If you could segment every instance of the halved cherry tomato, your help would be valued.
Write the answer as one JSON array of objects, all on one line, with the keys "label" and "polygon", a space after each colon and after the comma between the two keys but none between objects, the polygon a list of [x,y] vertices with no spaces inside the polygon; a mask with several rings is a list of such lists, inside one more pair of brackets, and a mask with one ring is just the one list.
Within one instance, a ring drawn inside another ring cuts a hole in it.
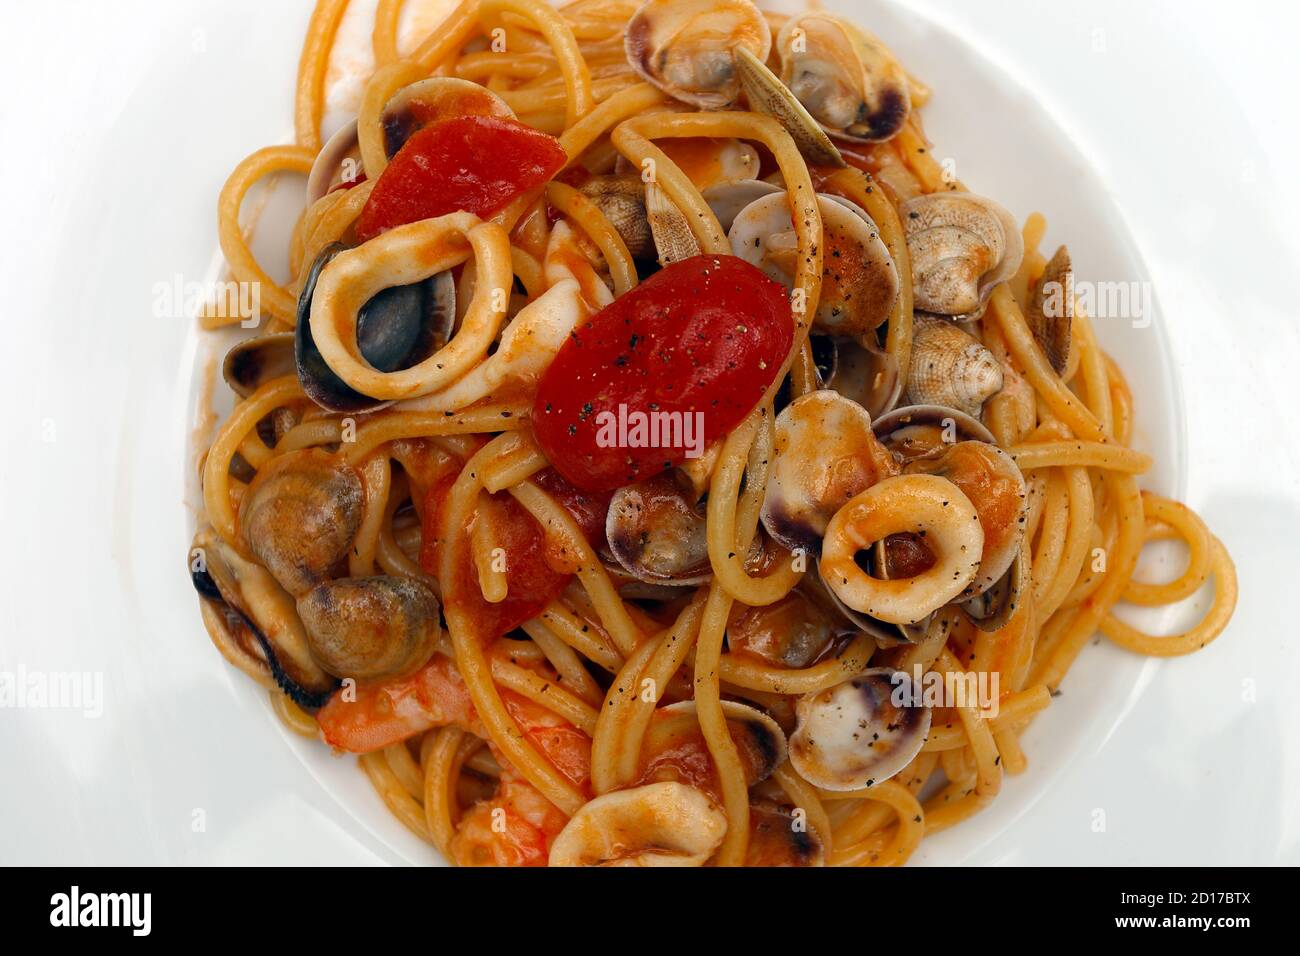
[{"label": "halved cherry tomato", "polygon": [[[741,422],[772,383],[793,343],[793,321],[786,289],[738,257],[702,255],[671,264],[613,302],[573,332],[539,382],[532,424],[538,441],[559,474],[584,491],[607,491],[682,463],[701,423],[704,444],[725,434]],[[663,424],[670,432],[664,442]]]},{"label": "halved cherry tomato", "polygon": [[519,195],[548,181],[568,160],[557,139],[516,121],[488,116],[473,115],[444,120],[413,133],[380,175],[355,225],[357,238],[363,242],[396,226],[464,210],[485,219],[502,209]]},{"label": "halved cherry tomato", "polygon": [[[490,603],[483,598],[468,548],[463,550],[464,558],[456,572],[459,580],[441,582],[445,600],[455,600],[467,611],[476,629],[476,637],[485,645],[534,617],[564,590],[572,574],[555,569],[547,559],[547,539],[540,525],[511,495],[505,493],[494,496],[502,519],[496,523],[496,532],[502,536],[499,546],[504,549],[508,587],[507,597],[499,603]],[[450,476],[430,489],[424,508],[421,565],[430,574],[438,574],[438,550],[443,544],[438,540],[439,512],[455,476]],[[469,534],[468,528],[459,533]]]}]

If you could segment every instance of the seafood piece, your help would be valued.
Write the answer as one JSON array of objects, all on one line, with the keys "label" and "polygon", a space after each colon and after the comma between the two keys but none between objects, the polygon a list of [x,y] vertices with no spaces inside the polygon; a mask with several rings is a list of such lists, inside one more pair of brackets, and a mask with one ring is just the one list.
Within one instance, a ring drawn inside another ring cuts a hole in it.
[{"label": "seafood piece", "polygon": [[697,585],[710,577],[705,514],[698,497],[680,470],[673,470],[618,489],[611,500],[606,521],[606,536],[612,553],[621,567],[638,580],[652,584]]},{"label": "seafood piece", "polygon": [[952,445],[930,457],[914,459],[905,466],[904,473],[937,475],[953,483],[965,494],[976,510],[983,533],[983,544],[977,573],[963,594],[963,598],[982,594],[1004,577],[1020,550],[1027,509],[1027,492],[1022,473],[1010,456],[997,445],[978,441],[963,441]]},{"label": "seafood piece", "polygon": [[[985,539],[975,506],[952,481],[933,475],[909,474],[884,479],[863,491],[837,511],[825,531],[819,568],[827,585],[839,600],[854,610],[889,623],[915,625],[932,612],[958,597],[977,576]],[[886,580],[868,575],[857,562],[857,555],[888,536],[908,532],[921,535],[936,560],[932,567],[912,577]]]},{"label": "seafood piece", "polygon": [[911,676],[888,668],[873,668],[827,689],[800,697],[795,704],[797,727],[790,739],[790,762],[803,778],[822,789],[842,792],[870,787],[889,779],[905,768],[918,755],[931,727],[931,712],[928,707],[910,704],[920,696],[913,693]]},{"label": "seafood piece", "polygon": [[867,335],[858,340],[846,337],[828,337],[818,336],[813,339],[815,355],[817,342],[823,340],[828,341],[832,350],[832,357],[823,380],[826,387],[863,406],[873,420],[893,409],[902,394],[904,382],[896,359],[873,342],[873,336]]},{"label": "seafood piece", "polygon": [[775,461],[771,468],[760,518],[769,535],[785,547],[816,555],[822,548],[822,537],[833,515],[850,499],[880,480],[898,474],[898,466],[890,453],[875,438],[869,415],[860,405],[830,390],[820,390],[799,397],[778,415],[775,425]]},{"label": "seafood piece", "polygon": [[724,811],[701,791],[681,783],[661,782],[604,794],[583,805],[559,834],[550,849],[550,866],[703,866],[725,837],[727,821]]},{"label": "seafood piece", "polygon": [[780,62],[780,79],[830,137],[853,142],[884,142],[898,133],[910,114],[911,102],[906,72],[878,38],[825,12],[811,11],[788,18],[775,40]]},{"label": "seafood piece", "polygon": [[702,109],[726,109],[738,100],[742,88],[735,64],[735,49],[744,46],[760,60],[766,60],[771,48],[771,31],[762,13],[749,0],[647,0],[629,21],[623,42],[628,61],[638,74],[670,96]]},{"label": "seafood piece", "polygon": [[692,232],[687,218],[658,184],[652,182],[645,186],[645,204],[647,219],[661,266],[696,256],[701,253],[700,244]]},{"label": "seafood piece", "polygon": [[1009,569],[990,587],[962,604],[962,609],[976,627],[985,631],[996,631],[1006,625],[1018,607],[1023,595],[1028,594],[1031,586],[1031,565],[1022,542]]},{"label": "seafood piece", "polygon": [[[827,333],[862,338],[886,321],[900,292],[900,282],[895,264],[874,223],[865,212],[847,200],[819,194],[818,201],[823,227],[823,280],[813,327]],[[762,269],[768,275],[792,289],[798,258],[798,243],[786,194],[780,193],[762,197],[741,210],[730,227],[728,237],[734,254]]]},{"label": "seafood piece", "polygon": [[423,128],[445,119],[474,115],[514,119],[515,113],[499,96],[482,85],[468,80],[445,76],[433,76],[402,88],[389,99],[382,112],[385,153],[390,160],[411,135]]},{"label": "seafood piece", "polygon": [[[658,708],[647,731],[642,750],[642,758],[645,763],[645,780],[656,780],[665,771],[717,796],[716,783],[712,776],[712,761],[700,730],[695,701],[687,700]],[[720,703],[731,738],[735,743],[747,783],[751,786],[767,779],[786,760],[788,748],[785,733],[771,716],[747,704],[725,700]],[[708,773],[701,774],[700,762],[708,766]]]},{"label": "seafood piece", "polygon": [[1000,391],[1004,380],[1002,368],[991,351],[975,338],[947,319],[917,314],[915,318],[912,355],[905,393],[906,400],[912,405],[940,405],[954,408],[973,417],[979,415],[985,401]]},{"label": "seafood piece", "polygon": [[501,402],[517,396],[532,396],[538,380],[574,328],[590,311],[580,294],[578,282],[572,278],[563,278],[522,309],[508,324],[495,351],[459,380],[441,391],[399,402],[396,407],[404,411],[452,411],[466,408],[478,401],[490,398]]},{"label": "seafood piece", "polygon": [[320,707],[338,682],[314,660],[306,632],[294,609],[294,600],[266,569],[246,559],[209,530],[200,532],[192,546],[202,557],[203,571],[192,571],[193,584],[205,600],[218,603],[223,617],[218,623],[226,632],[227,639],[249,657],[240,666],[247,664],[268,674],[285,693],[302,706],[310,708]]},{"label": "seafood piece", "polygon": [[900,212],[912,265],[915,310],[958,318],[973,318],[979,314],[996,286],[1016,273],[1023,257],[1023,239],[1014,219],[1006,209],[989,199],[967,192],[945,192],[917,196],[903,203]]},{"label": "seafood piece", "polygon": [[623,240],[633,258],[645,259],[654,254],[655,248],[645,206],[645,185],[637,175],[610,175],[594,177],[579,188],[580,192],[600,209]]},{"label": "seafood piece", "polygon": [[897,408],[877,419],[873,424],[874,433],[886,447],[906,460],[932,454],[943,447],[960,441],[973,440],[996,444],[994,436],[979,420],[957,409],[939,405],[910,405]]},{"label": "seafood piece", "polygon": [[1035,290],[1025,317],[1035,340],[1058,375],[1063,375],[1069,366],[1074,312],[1074,279],[1070,256],[1066,247],[1061,245],[1047,263]]},{"label": "seafood piece", "polygon": [[357,120],[353,118],[343,125],[325,142],[313,163],[307,179],[306,194],[306,203],[309,207],[340,184],[346,182],[355,182],[362,169]]},{"label": "seafood piece", "polygon": [[252,553],[288,592],[297,598],[326,578],[332,569],[347,557],[363,517],[364,501],[362,482],[354,469],[322,449],[304,449],[277,456],[261,469],[243,497],[239,509],[240,533]]},{"label": "seafood piece", "polygon": [[326,671],[338,677],[365,680],[404,675],[426,664],[441,633],[438,602],[430,588],[415,579],[384,576],[362,578],[345,578],[320,583],[300,598],[296,607],[306,629],[313,657]]},{"label": "seafood piece", "polygon": [[757,57],[744,46],[736,49],[736,65],[750,109],[773,117],[788,131],[800,152],[810,164],[838,168],[846,166],[845,161],[824,130],[787,86]]},{"label": "seafood piece", "polygon": [[825,865],[824,845],[822,839],[806,821],[797,820],[792,809],[763,802],[750,805],[750,839],[745,865],[753,867],[820,867]]},{"label": "seafood piece", "polygon": [[777,667],[800,669],[810,666],[830,649],[835,638],[848,630],[800,590],[796,589],[775,603],[765,606],[751,607],[738,604],[734,606],[725,631],[729,653],[753,657]]},{"label": "seafood piece", "polygon": [[752,203],[763,197],[784,192],[780,187],[762,180],[748,179],[717,184],[702,190],[702,196],[716,216],[724,232],[729,232],[738,214]]},{"label": "seafood piece", "polygon": [[[658,141],[656,145],[692,182],[700,190],[731,182],[754,181],[760,172],[761,163],[758,151],[747,142],[733,138],[703,137],[675,137]],[[614,172],[619,175],[635,175],[639,181],[644,170],[620,155],[616,163]]]},{"label": "seafood piece", "polygon": [[[452,336],[456,321],[455,283],[450,272],[443,272],[417,283],[385,289],[368,300],[357,313],[357,344],[363,359],[380,372],[390,372],[414,366],[439,350]],[[324,249],[310,269],[298,302],[295,335],[295,355],[299,379],[307,395],[321,407],[334,412],[374,411],[392,403],[366,397],[349,386],[327,365],[312,336],[310,318],[313,296],[322,269],[346,247],[335,243]]]},{"label": "seafood piece", "polygon": [[222,370],[224,380],[239,397],[247,397],[267,381],[296,373],[294,350],[294,334],[289,332],[259,335],[242,340],[231,348],[224,359]]}]

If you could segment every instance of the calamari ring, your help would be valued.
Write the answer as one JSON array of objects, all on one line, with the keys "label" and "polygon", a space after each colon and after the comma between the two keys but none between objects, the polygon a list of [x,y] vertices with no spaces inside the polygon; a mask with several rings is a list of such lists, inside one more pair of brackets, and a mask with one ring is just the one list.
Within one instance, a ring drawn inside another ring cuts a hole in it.
[{"label": "calamari ring", "polygon": [[[960,595],[977,574],[985,537],[974,505],[955,484],[939,476],[918,474],[886,478],[858,494],[838,510],[827,526],[819,568],[825,581],[838,598],[853,609],[889,623],[914,624]],[[856,553],[892,534],[906,532],[922,535],[937,561],[929,570],[909,578],[886,580],[868,576],[855,561]]]},{"label": "calamari ring", "polygon": [[[397,400],[430,393],[451,384],[484,359],[504,320],[513,278],[509,235],[501,225],[482,221],[470,213],[460,212],[397,227],[335,257],[322,271],[313,297],[310,322],[313,339],[328,366],[353,389],[376,400]],[[419,282],[469,260],[472,251],[475,262],[475,292],[458,332],[442,349],[410,368],[387,373],[374,368],[362,358],[357,341],[358,310],[382,289]]]}]

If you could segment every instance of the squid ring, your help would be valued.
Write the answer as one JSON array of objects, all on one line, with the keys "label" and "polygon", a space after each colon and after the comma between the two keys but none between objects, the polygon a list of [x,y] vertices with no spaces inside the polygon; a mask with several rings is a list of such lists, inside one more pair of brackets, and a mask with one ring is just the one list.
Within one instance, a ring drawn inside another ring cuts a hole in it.
[{"label": "squid ring", "polygon": [[[321,273],[312,302],[310,324],[312,336],[325,362],[344,382],[363,395],[380,400],[396,400],[427,394],[448,386],[482,361],[502,325],[513,279],[509,237],[504,227],[461,212],[397,227],[333,258]],[[382,289],[418,282],[465,262],[472,253],[476,264],[475,293],[458,331],[442,349],[410,368],[388,373],[377,370],[362,358],[357,341],[357,319],[360,308]]]},{"label": "squid ring", "polygon": [[[891,624],[913,624],[960,595],[977,573],[985,539],[976,508],[955,484],[940,476],[913,474],[884,479],[858,494],[839,509],[828,523],[819,567],[824,580],[839,599],[855,610]],[[912,577],[890,580],[871,577],[854,561],[857,553],[891,534],[907,532],[922,536],[937,562],[929,569]]]}]

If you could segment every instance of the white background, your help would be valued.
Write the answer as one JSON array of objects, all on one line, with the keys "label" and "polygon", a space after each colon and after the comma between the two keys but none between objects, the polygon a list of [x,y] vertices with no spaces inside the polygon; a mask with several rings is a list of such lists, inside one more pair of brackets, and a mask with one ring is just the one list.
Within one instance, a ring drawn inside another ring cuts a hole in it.
[{"label": "white background", "polygon": [[[208,269],[191,251],[196,226],[215,237],[215,196],[229,170],[252,148],[284,137],[291,114],[293,72],[308,5],[296,0],[53,1],[8,11],[0,42],[0,127],[4,132],[0,243],[4,423],[0,444],[0,668],[102,672],[106,707],[98,720],[65,711],[0,709],[0,862],[377,862],[395,859],[380,843],[346,822],[268,728],[263,706],[232,689],[238,680],[162,592],[184,587],[184,541],[149,525],[148,515],[177,505],[152,496],[171,483],[139,480],[140,460],[173,477],[184,467],[185,414],[175,401],[187,329],[151,314],[154,283]],[[1189,421],[1187,498],[1224,540],[1238,562],[1242,599],[1230,631],[1205,653],[1153,666],[1108,740],[1082,754],[982,859],[1042,863],[1300,863],[1300,644],[1292,611],[1300,589],[1299,314],[1300,203],[1295,4],[1279,2],[1071,2],[916,0],[915,9],[960,33],[1047,106],[1109,186],[1157,285]],[[1096,808],[1106,811],[1106,833],[1091,830]],[[1017,117],[989,116],[989,136]],[[193,832],[194,810],[204,811],[207,832]]]}]

